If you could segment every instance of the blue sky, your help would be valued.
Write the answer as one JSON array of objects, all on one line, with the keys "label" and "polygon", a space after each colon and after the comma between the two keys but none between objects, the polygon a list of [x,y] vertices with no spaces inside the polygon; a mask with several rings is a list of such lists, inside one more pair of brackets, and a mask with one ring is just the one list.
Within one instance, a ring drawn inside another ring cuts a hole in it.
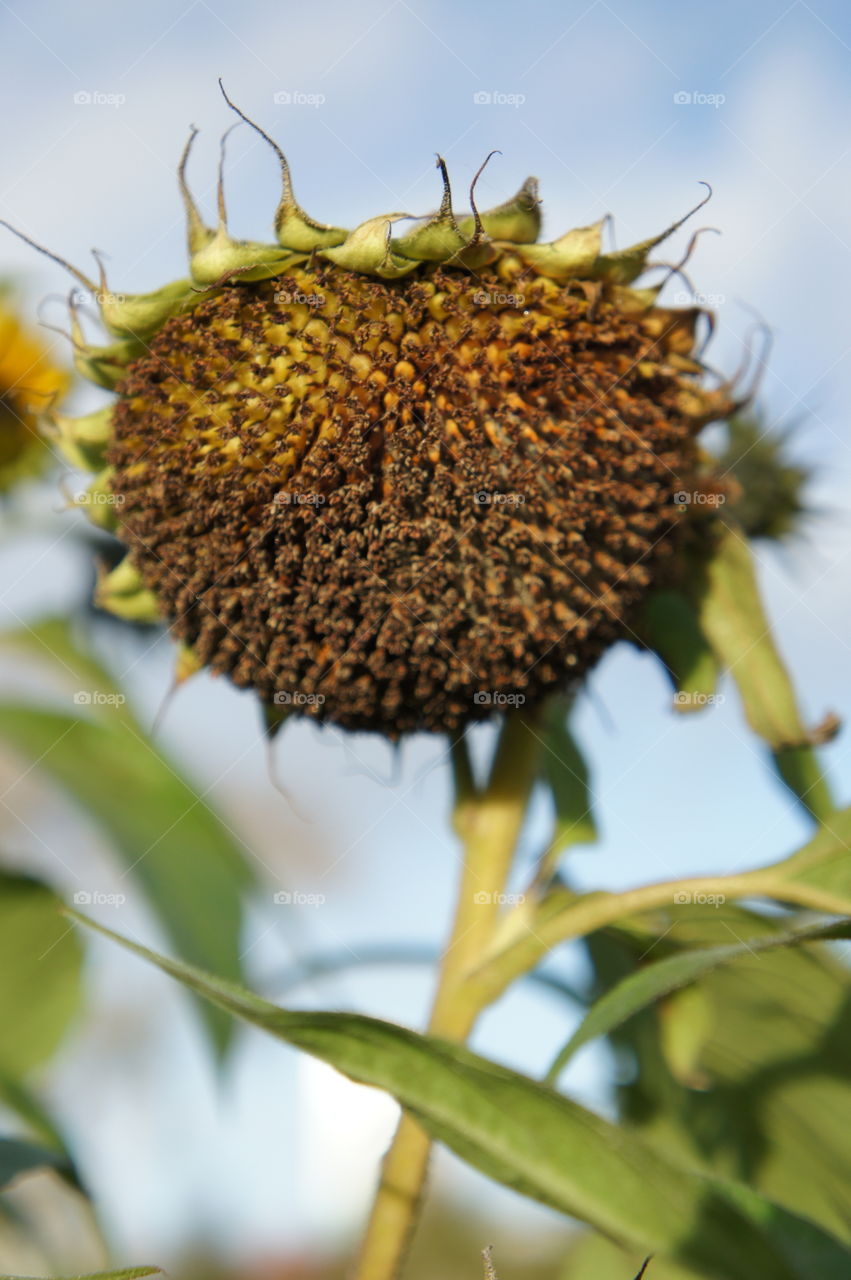
[{"label": "blue sky", "polygon": [[[663,3],[474,3],[386,0],[308,5],[159,0],[137,5],[0,2],[0,39],[8,61],[0,85],[4,137],[0,215],[87,270],[92,245],[107,251],[113,289],[146,291],[185,272],[184,236],[174,172],[190,123],[200,126],[190,180],[212,215],[218,136],[232,121],[215,84],[221,74],[231,95],[286,147],[302,204],[319,219],[350,224],[384,210],[428,211],[439,199],[434,152],[445,155],[459,196],[488,151],[500,148],[480,182],[482,205],[506,198],[530,172],[540,177],[548,237],[611,212],[618,245],[655,233],[696,202],[706,179],[715,195],[698,220],[724,233],[702,238],[688,269],[697,289],[717,300],[718,330],[710,358],[722,369],[735,368],[758,313],[776,332],[762,397],[772,423],[802,417],[797,451],[818,469],[814,497],[828,512],[798,552],[760,551],[760,573],[783,649],[795,670],[807,716],[851,715],[848,485],[851,358],[847,320],[851,227],[847,196],[851,135],[851,16],[842,3],[719,3],[708,9]],[[210,1232],[230,1251],[317,1239],[353,1226],[391,1108],[336,1083],[274,1045],[247,1040],[218,1111],[196,1033],[161,980],[109,952],[97,969],[94,1024],[73,1046],[57,1090],[87,1153],[121,1251],[163,1258],[191,1233]],[[414,740],[396,762],[381,744],[298,727],[281,739],[279,769],[312,821],[301,825],[269,782],[250,700],[202,676],[172,706],[163,733],[285,885],[326,895],[325,905],[281,922],[268,902],[258,905],[247,942],[259,979],[305,950],[403,938],[437,943],[447,921],[456,856],[443,817],[448,793],[440,743]],[[592,767],[602,838],[597,849],[574,857],[577,882],[615,887],[694,870],[727,870],[778,857],[806,837],[802,820],[772,780],[729,687],[724,704],[686,721],[674,718],[666,684],[653,661],[624,646],[604,659],[579,707],[578,724]],[[67,548],[49,530],[0,555],[1,595],[11,622],[76,598],[78,570]],[[528,1070],[538,1070],[570,1028],[565,1011],[519,994],[484,1019],[477,1045]],[[279,189],[274,155],[245,128],[228,145],[227,193],[232,231],[253,238],[268,236]],[[416,1023],[426,1011],[426,974],[354,976],[299,995],[304,1001],[344,1003]],[[0,242],[0,273],[17,275],[33,315],[40,298],[68,291],[65,274],[6,234]],[[143,657],[129,645],[113,656],[150,719],[168,683],[170,655],[166,640]],[[115,1070],[100,1094],[95,1132],[85,1082],[104,1045],[114,1054]],[[580,1098],[596,1099],[601,1060],[590,1050],[566,1080]],[[83,831],[76,852],[106,884],[114,874],[94,832]],[[849,749],[842,737],[825,753],[840,796],[851,791]],[[68,839],[62,807],[43,817],[44,830]],[[27,796],[10,828],[26,852]],[[142,904],[129,904],[126,927],[150,930]],[[301,1188],[293,1182],[294,1151],[311,1152]],[[480,1183],[446,1169],[471,1195],[487,1196]],[[529,857],[546,820],[542,812],[526,836]],[[664,256],[675,260],[691,233],[683,231]],[[60,324],[62,307],[53,302],[44,317]],[[31,855],[54,871],[42,846]]]}]

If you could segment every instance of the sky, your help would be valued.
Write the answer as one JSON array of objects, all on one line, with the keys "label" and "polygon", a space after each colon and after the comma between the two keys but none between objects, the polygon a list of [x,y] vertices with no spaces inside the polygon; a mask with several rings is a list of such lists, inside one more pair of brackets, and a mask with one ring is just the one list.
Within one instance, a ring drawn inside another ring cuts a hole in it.
[{"label": "sky", "polygon": [[[547,239],[611,212],[619,247],[661,230],[714,188],[698,222],[722,233],[700,237],[688,274],[718,315],[710,362],[734,370],[762,319],[775,335],[760,394],[770,430],[799,418],[793,449],[816,472],[810,499],[822,512],[799,547],[757,550],[761,583],[808,721],[851,714],[848,481],[851,470],[851,344],[846,321],[851,237],[848,191],[851,150],[851,17],[843,3],[716,3],[710,10],[670,3],[404,0],[311,4],[150,0],[143,5],[0,0],[2,143],[0,216],[87,271],[92,245],[106,252],[111,289],[144,292],[185,273],[184,231],[174,171],[191,123],[199,127],[189,180],[212,217],[219,134],[233,122],[215,80],[286,148],[300,201],[315,218],[348,226],[382,211],[428,212],[440,199],[434,152],[444,155],[459,193],[488,153],[499,149],[480,180],[480,204],[498,203],[532,173],[540,177]],[[184,1241],[200,1234],[231,1254],[313,1245],[354,1231],[394,1108],[255,1034],[246,1036],[217,1095],[196,1025],[166,981],[96,944],[92,1019],[67,1051],[54,1090],[82,1149],[120,1257],[175,1257]],[[198,677],[169,708],[161,738],[237,826],[275,882],[254,908],[245,939],[251,970],[267,991],[298,955],[403,939],[437,947],[447,924],[457,857],[445,820],[449,789],[443,743],[418,737],[396,755],[368,738],[298,726],[281,737],[277,768],[308,822],[301,822],[269,780],[254,706],[223,683]],[[728,683],[721,703],[699,715],[676,718],[659,664],[624,644],[605,657],[578,702],[576,726],[589,760],[601,841],[571,856],[576,884],[617,888],[692,871],[726,872],[778,858],[806,839],[807,825],[773,779]],[[9,625],[77,600],[82,582],[56,503],[50,523],[0,551],[0,599]],[[97,833],[34,786],[16,791],[6,815],[14,849],[57,877],[49,842],[71,839],[91,881],[106,890],[118,875]],[[575,1013],[529,992],[513,994],[483,1019],[475,1047],[523,1069],[539,1072],[570,1031]],[[428,1006],[429,972],[355,972],[287,996],[307,1004],[355,1007],[419,1026]],[[229,139],[226,184],[231,231],[241,237],[266,238],[279,193],[275,155],[244,127]],[[0,274],[16,277],[29,313],[61,327],[69,280],[63,270],[3,232]],[[112,641],[109,656],[150,723],[169,683],[170,645]],[[564,1078],[574,1096],[604,1107],[605,1059],[591,1047]],[[520,1212],[515,1202],[444,1160],[445,1183],[495,1213]],[[850,751],[843,735],[824,753],[838,796],[849,799]],[[142,901],[105,921],[158,940]],[[325,897],[319,906],[276,909],[270,889],[281,886]],[[544,835],[548,814],[539,806],[523,838],[526,867]],[[102,1053],[111,1065],[94,1098],[88,1083]],[[36,808],[43,840],[30,849],[25,832]],[[691,227],[664,249],[676,262]],[[558,963],[575,973],[581,961],[568,955]],[[81,410],[102,402],[84,391]]]}]

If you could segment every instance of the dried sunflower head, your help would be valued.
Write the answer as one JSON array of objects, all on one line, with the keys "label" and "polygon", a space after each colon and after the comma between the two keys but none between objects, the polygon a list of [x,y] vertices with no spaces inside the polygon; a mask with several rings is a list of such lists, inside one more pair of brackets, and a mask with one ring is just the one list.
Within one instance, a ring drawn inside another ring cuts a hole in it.
[{"label": "dried sunflower head", "polygon": [[42,342],[26,332],[9,301],[0,294],[0,494],[8,492],[17,482],[45,471],[50,461],[50,452],[37,427],[37,418],[66,389],[68,376],[53,364]]},{"label": "dried sunflower head", "polygon": [[677,500],[699,470],[698,431],[732,409],[731,387],[707,388],[694,340],[701,309],[660,306],[658,288],[634,288],[651,250],[682,224],[621,252],[603,252],[603,221],[540,244],[537,184],[530,178],[512,200],[482,215],[455,216],[443,161],[444,196],[439,212],[397,235],[401,214],[384,214],[349,231],[313,222],[295,201],[287,161],[274,142],[284,179],[274,245],[233,240],[228,233],[220,175],[218,226],[205,226],[184,177],[194,129],[179,168],[188,224],[190,276],[154,294],[124,298],[74,272],[98,296],[111,344],[88,346],[73,316],[78,368],[117,395],[115,406],[85,419],[55,424],[71,457],[99,471],[94,484],[130,554],[100,585],[100,603],[126,617],[162,616],[183,645],[183,662],[208,667],[257,692],[273,723],[293,713],[393,736],[412,730],[456,730],[510,703],[533,704],[583,673],[619,637],[648,589],[672,572],[678,544],[695,508]]}]

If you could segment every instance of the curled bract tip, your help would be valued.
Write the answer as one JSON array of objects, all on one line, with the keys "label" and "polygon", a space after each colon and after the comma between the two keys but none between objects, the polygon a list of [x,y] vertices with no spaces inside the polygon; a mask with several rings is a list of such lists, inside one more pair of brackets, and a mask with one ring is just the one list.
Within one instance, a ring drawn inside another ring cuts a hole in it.
[{"label": "curled bract tip", "polygon": [[[538,180],[530,175],[511,199],[479,215],[484,232],[493,240],[519,244],[533,244],[540,234],[541,220],[540,199],[538,191]],[[469,220],[466,229],[474,230],[474,223]]]},{"label": "curled bract tip", "polygon": [[219,87],[227,105],[272,148],[278,158],[282,180],[282,194],[274,219],[274,228],[279,245],[291,251],[305,253],[343,243],[348,233],[345,229],[320,223],[308,216],[295,199],[289,163],[282,149],[266,131],[242,111],[231,99],[224,88],[223,81],[219,78]]},{"label": "curled bract tip", "polygon": [[702,180],[699,184],[707,188],[707,194],[698,203],[658,235],[637,243],[621,251],[617,251],[601,256],[595,267],[595,277],[611,283],[628,285],[646,270],[648,254],[657,246],[665,241],[701,209],[712,197],[712,187]]},{"label": "curled bract tip", "polygon": [[439,154],[436,159],[436,166],[441,174],[443,189],[440,207],[434,215],[424,220],[407,235],[392,242],[392,249],[397,256],[418,262],[445,262],[468,243],[458,225],[452,206],[452,193],[446,162]]},{"label": "curled bract tip", "polygon": [[182,152],[178,167],[178,183],[187,223],[187,240],[190,257],[201,250],[213,238],[214,231],[206,226],[189,188],[186,173],[191,150],[199,131],[195,125],[190,125],[190,132]]}]

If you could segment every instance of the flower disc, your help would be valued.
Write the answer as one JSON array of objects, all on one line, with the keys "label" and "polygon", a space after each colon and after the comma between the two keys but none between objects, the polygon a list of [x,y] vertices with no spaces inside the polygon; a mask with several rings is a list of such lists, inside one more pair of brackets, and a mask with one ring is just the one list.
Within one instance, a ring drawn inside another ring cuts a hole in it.
[{"label": "flower disc", "polygon": [[632,608],[666,569],[683,515],[673,497],[696,464],[695,382],[665,363],[672,349],[683,348],[684,313],[627,314],[612,302],[535,276],[507,285],[504,271],[470,275],[439,266],[400,281],[377,281],[330,266],[300,269],[259,284],[227,286],[187,315],[168,320],[120,387],[109,458],[113,491],[121,496],[119,533],[174,631],[207,666],[258,692],[261,700],[352,728],[394,735],[414,729],[452,730],[507,705],[532,703],[581,673],[623,632]]}]

